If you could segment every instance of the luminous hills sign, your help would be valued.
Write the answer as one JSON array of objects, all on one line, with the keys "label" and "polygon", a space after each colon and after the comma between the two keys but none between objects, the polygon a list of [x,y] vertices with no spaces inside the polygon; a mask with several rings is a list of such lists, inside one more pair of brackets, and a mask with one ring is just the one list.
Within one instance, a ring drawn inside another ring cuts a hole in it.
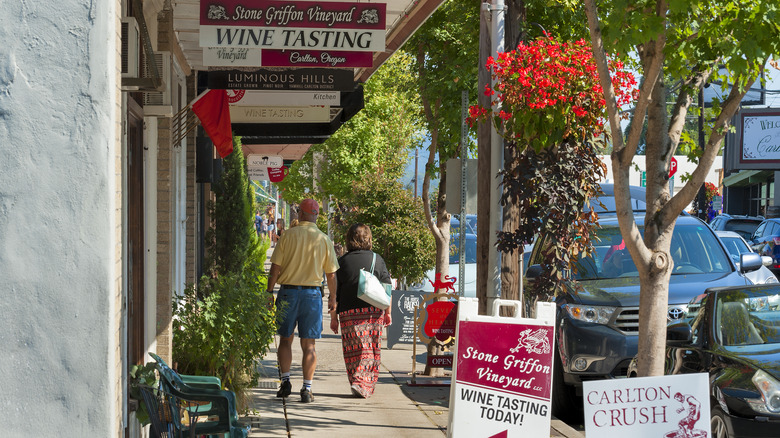
[{"label": "luminous hills sign", "polygon": [[292,68],[290,69],[267,69],[213,70],[208,72],[208,88],[213,89],[277,90],[326,91],[353,91],[355,87],[352,70],[338,69],[308,68]]}]

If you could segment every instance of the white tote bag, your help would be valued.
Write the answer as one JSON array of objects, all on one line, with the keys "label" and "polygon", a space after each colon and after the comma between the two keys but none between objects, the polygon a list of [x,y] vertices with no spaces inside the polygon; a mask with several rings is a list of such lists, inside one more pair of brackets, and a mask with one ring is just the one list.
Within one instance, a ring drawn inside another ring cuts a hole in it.
[{"label": "white tote bag", "polygon": [[390,302],[391,285],[381,283],[377,277],[373,274],[376,254],[373,254],[373,257],[370,272],[362,268],[360,269],[357,297],[377,308],[384,310],[390,307]]}]

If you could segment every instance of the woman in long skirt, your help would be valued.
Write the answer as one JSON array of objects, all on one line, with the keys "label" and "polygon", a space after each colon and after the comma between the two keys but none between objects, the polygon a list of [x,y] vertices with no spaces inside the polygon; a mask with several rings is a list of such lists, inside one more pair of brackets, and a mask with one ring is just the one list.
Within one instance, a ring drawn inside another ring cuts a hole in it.
[{"label": "woman in long skirt", "polygon": [[353,396],[367,398],[373,394],[381,363],[381,340],[383,327],[391,323],[390,314],[363,301],[357,297],[358,283],[361,268],[370,271],[373,263],[373,273],[382,283],[391,284],[391,279],[385,263],[381,256],[372,252],[372,237],[370,228],[363,224],[354,224],[349,229],[346,236],[346,248],[348,252],[339,259],[339,269],[337,273],[337,293],[329,296],[329,309],[336,309],[331,314],[331,328],[335,334],[341,328],[343,351],[348,378]]}]

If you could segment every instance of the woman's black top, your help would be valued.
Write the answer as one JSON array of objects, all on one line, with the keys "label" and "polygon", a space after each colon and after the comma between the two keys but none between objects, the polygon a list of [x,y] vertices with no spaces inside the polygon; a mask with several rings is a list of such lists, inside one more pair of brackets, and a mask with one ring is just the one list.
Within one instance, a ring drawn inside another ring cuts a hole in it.
[{"label": "woman's black top", "polygon": [[[342,312],[358,308],[372,307],[371,305],[362,300],[357,297],[357,293],[359,278],[359,273],[362,268],[370,272],[372,260],[373,252],[366,250],[351,251],[339,258],[338,262],[340,267],[336,272],[337,280],[337,312]],[[377,254],[373,273],[382,283],[391,284],[391,278],[386,266],[385,262],[381,256]]]}]

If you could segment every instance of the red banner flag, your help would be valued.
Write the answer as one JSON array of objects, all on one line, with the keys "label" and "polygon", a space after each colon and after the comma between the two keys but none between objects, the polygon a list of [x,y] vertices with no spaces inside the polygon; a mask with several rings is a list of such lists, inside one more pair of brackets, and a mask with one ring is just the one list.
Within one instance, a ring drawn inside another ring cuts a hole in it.
[{"label": "red banner flag", "polygon": [[223,89],[211,89],[194,100],[191,105],[193,112],[198,116],[204,129],[214,144],[220,156],[223,158],[233,152],[233,144],[231,124],[227,91]]}]

